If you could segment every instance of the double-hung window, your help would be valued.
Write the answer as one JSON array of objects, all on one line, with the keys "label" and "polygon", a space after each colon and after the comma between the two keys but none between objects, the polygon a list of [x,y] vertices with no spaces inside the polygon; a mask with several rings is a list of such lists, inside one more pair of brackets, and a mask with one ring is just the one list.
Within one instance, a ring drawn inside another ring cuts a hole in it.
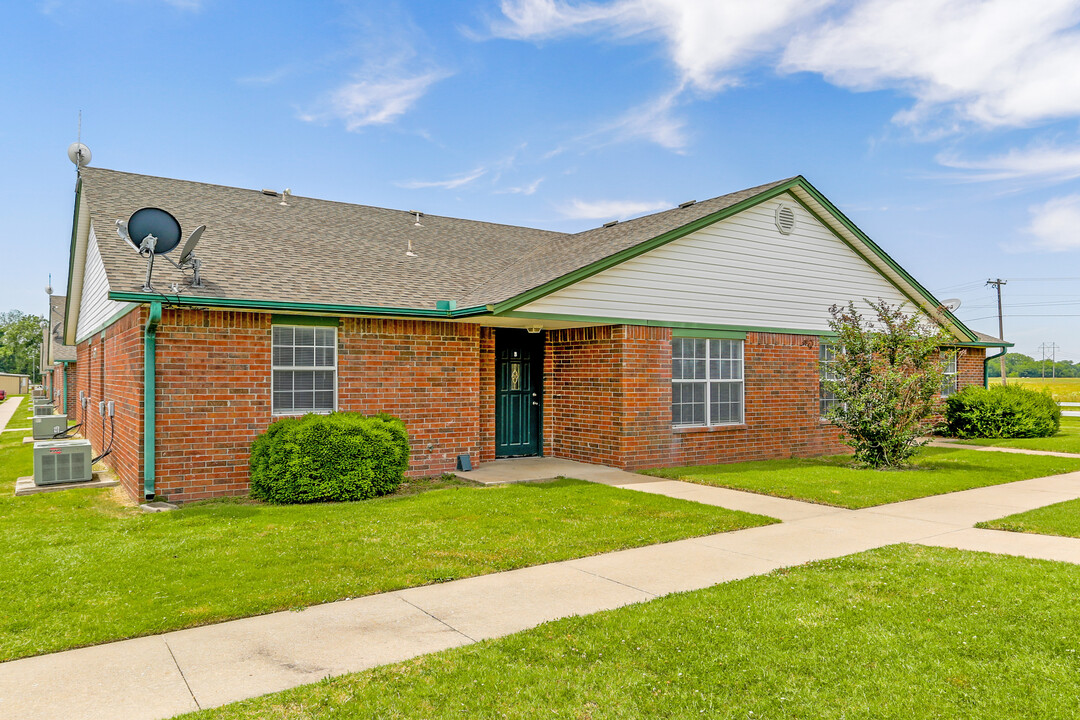
[{"label": "double-hung window", "polygon": [[819,344],[819,366],[820,370],[819,389],[819,413],[822,418],[826,418],[829,411],[841,404],[835,394],[828,386],[828,381],[835,381],[839,379],[835,369],[837,350],[835,345],[831,344],[822,338]]},{"label": "double-hung window", "polygon": [[273,414],[327,413],[336,409],[336,327],[278,325],[274,324],[272,332],[272,374]]},{"label": "double-hung window", "polygon": [[942,397],[947,397],[958,391],[958,356],[956,351],[949,351],[944,358],[943,380],[941,393]]},{"label": "double-hung window", "polygon": [[743,364],[743,340],[707,338],[673,338],[672,343],[672,411],[673,425],[677,427],[742,424],[744,413]]}]

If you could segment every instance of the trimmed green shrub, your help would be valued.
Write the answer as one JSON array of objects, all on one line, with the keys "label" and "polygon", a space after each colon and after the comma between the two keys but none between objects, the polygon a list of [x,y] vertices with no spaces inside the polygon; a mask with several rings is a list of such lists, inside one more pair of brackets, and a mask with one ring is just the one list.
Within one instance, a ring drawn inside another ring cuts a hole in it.
[{"label": "trimmed green shrub", "polygon": [[1061,414],[1059,406],[1049,393],[1011,385],[986,388],[978,387],[968,387],[948,397],[945,404],[944,418],[946,434],[961,438],[1011,438],[1048,437],[1053,435],[1059,430]]},{"label": "trimmed green shrub", "polygon": [[409,453],[408,437],[404,423],[399,419],[383,413],[373,417],[366,417],[357,413],[333,413],[328,415],[309,414],[298,418],[285,418],[274,423],[253,442],[250,459],[250,480],[252,496],[272,503],[285,504],[368,499],[393,492],[401,482],[408,467]]}]

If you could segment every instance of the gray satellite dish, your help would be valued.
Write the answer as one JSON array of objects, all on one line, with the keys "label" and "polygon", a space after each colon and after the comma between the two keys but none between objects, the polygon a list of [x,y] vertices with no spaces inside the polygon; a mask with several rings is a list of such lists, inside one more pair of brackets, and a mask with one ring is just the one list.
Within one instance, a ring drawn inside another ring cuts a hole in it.
[{"label": "gray satellite dish", "polygon": [[150,207],[137,210],[125,223],[121,218],[116,221],[118,235],[147,259],[147,271],[143,288],[143,292],[155,292],[151,282],[154,258],[161,254],[168,262],[181,271],[188,270],[193,271],[193,280],[190,287],[202,287],[200,271],[201,263],[194,255],[195,248],[205,228],[202,224],[192,232],[182,250],[179,261],[174,261],[166,255],[178,246],[182,237],[182,232],[180,224],[173,215],[162,209]]},{"label": "gray satellite dish", "polygon": [[190,235],[181,252],[178,263],[183,264],[190,258],[200,238],[206,227],[205,225],[200,225]]},{"label": "gray satellite dish", "polygon": [[89,164],[92,158],[91,150],[85,145],[80,142],[70,144],[67,150],[68,157],[71,162],[80,168]]},{"label": "gray satellite dish", "polygon": [[942,301],[942,306],[951,313],[956,310],[960,307],[962,303],[959,298],[953,298]]}]

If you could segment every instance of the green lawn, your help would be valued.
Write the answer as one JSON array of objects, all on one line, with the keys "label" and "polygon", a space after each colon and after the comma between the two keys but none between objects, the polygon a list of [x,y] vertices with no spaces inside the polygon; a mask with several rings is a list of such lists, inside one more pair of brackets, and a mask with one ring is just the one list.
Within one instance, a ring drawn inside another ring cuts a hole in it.
[{"label": "green lawn", "polygon": [[197,503],[171,513],[146,514],[117,502],[115,489],[80,489],[19,498],[13,496],[14,478],[32,473],[32,447],[21,443],[23,432],[0,433],[0,661],[9,659],[385,591],[764,524],[773,520],[710,506],[573,480],[489,488],[450,487],[417,493],[440,483],[410,483],[403,495],[364,502],[283,507],[236,501]]},{"label": "green lawn", "polygon": [[1080,454],[1080,418],[1074,417],[1062,417],[1059,432],[1052,437],[1040,438],[994,439],[956,440],[951,442],[973,445],[1018,448],[1036,450],[1076,453]]},{"label": "green lawn", "polygon": [[1003,518],[976,524],[979,528],[1080,538],[1080,500],[1071,500],[1012,515]]},{"label": "green lawn", "polygon": [[961,490],[1080,470],[1080,458],[1072,459],[927,447],[921,450],[913,470],[881,471],[851,468],[851,456],[772,460],[716,465],[654,469],[645,472],[650,475],[749,491],[855,509]]},{"label": "green lawn", "polygon": [[1080,626],[1076,622],[1075,599],[1080,591],[1080,566],[916,546],[893,546],[587,616],[557,621],[517,634],[186,716],[189,720],[405,718],[651,718],[826,719],[1019,718],[1072,720],[1080,715]]}]

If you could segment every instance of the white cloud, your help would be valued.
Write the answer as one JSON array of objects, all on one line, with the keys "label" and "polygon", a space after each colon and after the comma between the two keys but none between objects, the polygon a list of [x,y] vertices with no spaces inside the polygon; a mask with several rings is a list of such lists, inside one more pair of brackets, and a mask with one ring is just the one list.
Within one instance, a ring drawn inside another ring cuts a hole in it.
[{"label": "white cloud", "polygon": [[541,177],[526,185],[496,190],[496,194],[520,194],[528,196],[533,195],[545,178]]},{"label": "white cloud", "polygon": [[648,140],[670,150],[681,151],[686,147],[685,120],[674,115],[673,110],[682,91],[682,87],[661,96],[655,100],[632,109],[621,118],[594,134],[609,135],[613,141],[622,142],[640,139]]},{"label": "white cloud", "polygon": [[437,70],[409,76],[394,71],[370,74],[362,73],[362,78],[342,86],[331,93],[326,101],[324,110],[301,115],[301,119],[312,121],[333,117],[343,120],[348,131],[357,131],[367,126],[391,123],[411,108],[425,93],[432,84],[449,76],[448,72]]},{"label": "white cloud", "polygon": [[614,200],[588,201],[575,199],[558,209],[565,217],[576,219],[623,219],[642,214],[670,208],[671,204],[665,201],[636,201]]},{"label": "white cloud", "polygon": [[470,172],[444,180],[438,181],[425,181],[413,180],[399,183],[395,183],[399,186],[406,189],[416,189],[437,188],[450,190],[464,186],[476,180],[482,176],[488,171],[483,167],[479,167]]},{"label": "white cloud", "polygon": [[570,3],[563,0],[502,0],[500,6],[505,19],[492,23],[490,29],[495,36],[525,40],[537,40],[571,34],[593,33],[619,38],[642,36],[647,39],[659,37],[666,43],[671,60],[679,70],[681,80],[703,90],[716,90],[735,81],[726,74],[752,56],[776,48],[785,39],[782,31],[830,4],[834,0],[775,0],[753,3],[742,0],[619,0],[607,3]]},{"label": "white cloud", "polygon": [[1080,18],[1080,6],[1073,0],[1041,0],[1037,2],[952,0],[869,0],[857,3],[847,15],[796,35],[788,45],[779,68],[787,72],[807,71],[821,74],[832,84],[859,91],[899,88],[915,99],[915,105],[894,117],[901,124],[918,124],[946,113],[946,125],[951,119],[988,126],[1020,126],[1080,114],[1080,84],[1075,81],[1075,68],[1080,62],[1080,36],[1074,27]]},{"label": "white cloud", "polygon": [[1030,207],[1031,222],[1024,230],[1028,234],[1034,237],[1033,248],[1054,252],[1080,250],[1080,193],[1052,199],[1046,203]]},{"label": "white cloud", "polygon": [[1080,177],[1080,146],[1063,147],[1044,144],[1038,144],[1025,149],[1012,149],[1003,155],[977,160],[966,160],[951,154],[941,154],[936,159],[942,166],[966,172],[956,174],[958,179],[968,181],[992,181],[1034,179],[1042,179],[1054,181],[1064,181]]}]

